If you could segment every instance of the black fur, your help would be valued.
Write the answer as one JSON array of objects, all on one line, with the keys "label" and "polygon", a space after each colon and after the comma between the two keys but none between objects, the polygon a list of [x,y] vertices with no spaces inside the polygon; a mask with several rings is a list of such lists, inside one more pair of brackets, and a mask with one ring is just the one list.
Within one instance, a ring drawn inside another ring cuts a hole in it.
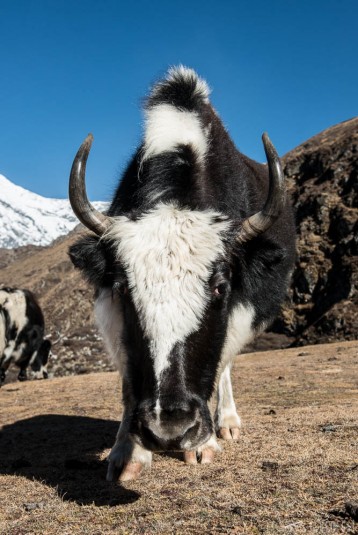
[{"label": "black fur", "polygon": [[194,73],[183,76],[179,71],[173,72],[169,79],[164,79],[155,86],[155,89],[147,99],[146,107],[151,107],[160,104],[167,104],[172,105],[180,109],[188,111],[197,111],[202,109],[204,104],[202,95],[198,89],[198,84],[197,77]]}]

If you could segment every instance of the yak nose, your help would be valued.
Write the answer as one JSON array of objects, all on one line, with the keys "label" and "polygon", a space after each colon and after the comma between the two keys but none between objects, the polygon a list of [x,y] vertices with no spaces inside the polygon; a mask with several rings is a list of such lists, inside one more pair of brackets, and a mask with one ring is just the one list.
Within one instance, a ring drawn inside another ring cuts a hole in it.
[{"label": "yak nose", "polygon": [[187,400],[179,402],[169,401],[165,402],[161,401],[160,406],[158,402],[153,406],[144,406],[139,409],[139,429],[143,439],[152,446],[150,447],[167,449],[180,448],[188,434],[195,436],[200,428],[201,417],[198,405],[194,400]]}]

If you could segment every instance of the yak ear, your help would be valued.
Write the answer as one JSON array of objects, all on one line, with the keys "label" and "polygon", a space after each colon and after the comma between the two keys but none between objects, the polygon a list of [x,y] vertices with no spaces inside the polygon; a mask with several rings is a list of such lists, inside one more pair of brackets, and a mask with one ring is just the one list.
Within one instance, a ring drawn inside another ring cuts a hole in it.
[{"label": "yak ear", "polygon": [[68,253],[73,264],[77,269],[81,270],[85,278],[96,287],[110,285],[111,271],[112,271],[109,266],[109,260],[106,256],[106,251],[99,237],[92,235],[88,235],[80,239],[72,245],[70,247]]}]

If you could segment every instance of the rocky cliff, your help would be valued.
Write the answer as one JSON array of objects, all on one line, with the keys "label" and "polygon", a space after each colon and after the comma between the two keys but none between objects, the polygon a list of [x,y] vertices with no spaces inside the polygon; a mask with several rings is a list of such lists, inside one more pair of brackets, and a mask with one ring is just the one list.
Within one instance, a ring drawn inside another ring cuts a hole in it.
[{"label": "rocky cliff", "polygon": [[358,332],[358,191],[358,117],[332,127],[310,139],[283,157],[285,175],[289,178],[291,192],[296,212],[298,239],[298,256],[290,293],[291,303],[285,306],[282,318],[275,325],[273,330],[294,336],[297,344],[324,342],[357,338]]}]

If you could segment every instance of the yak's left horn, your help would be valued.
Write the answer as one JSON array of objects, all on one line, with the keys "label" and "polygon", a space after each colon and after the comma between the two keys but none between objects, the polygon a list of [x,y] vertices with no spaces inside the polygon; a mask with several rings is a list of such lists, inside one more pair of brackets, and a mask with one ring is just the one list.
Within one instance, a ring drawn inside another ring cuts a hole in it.
[{"label": "yak's left horn", "polygon": [[237,236],[237,240],[243,243],[255,237],[269,229],[278,218],[285,204],[286,196],[286,191],[285,182],[280,160],[274,146],[265,132],[262,137],[263,142],[268,164],[269,176],[269,190],[266,202],[262,210],[254,214],[243,221],[241,228]]},{"label": "yak's left horn", "polygon": [[76,154],[71,170],[69,184],[69,199],[74,212],[82,224],[99,236],[102,236],[107,230],[111,223],[111,218],[105,215],[94,208],[89,201],[87,196],[85,184],[85,176],[86,164],[92,143],[93,139],[92,134],[89,134],[84,141]]}]

